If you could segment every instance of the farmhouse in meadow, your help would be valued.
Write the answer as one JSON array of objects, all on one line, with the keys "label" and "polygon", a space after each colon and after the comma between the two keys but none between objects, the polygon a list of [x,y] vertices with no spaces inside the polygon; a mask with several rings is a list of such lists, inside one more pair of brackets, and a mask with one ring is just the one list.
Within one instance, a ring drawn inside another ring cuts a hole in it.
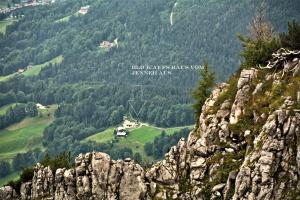
[{"label": "farmhouse in meadow", "polygon": [[26,72],[24,71],[27,69],[22,68],[19,68],[17,72],[20,73]]},{"label": "farmhouse in meadow", "polygon": [[117,129],[116,136],[121,137],[127,136],[127,132],[125,128],[123,127],[118,127]]}]

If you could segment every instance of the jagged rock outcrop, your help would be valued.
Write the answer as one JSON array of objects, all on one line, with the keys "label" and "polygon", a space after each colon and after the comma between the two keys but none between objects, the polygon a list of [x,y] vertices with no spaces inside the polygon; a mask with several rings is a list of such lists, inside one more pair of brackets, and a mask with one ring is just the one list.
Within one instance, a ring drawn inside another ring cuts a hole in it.
[{"label": "jagged rock outcrop", "polygon": [[111,200],[190,199],[194,200],[217,199],[239,199],[264,200],[295,199],[299,198],[300,190],[300,82],[299,77],[300,63],[298,58],[290,58],[283,65],[293,65],[293,70],[284,72],[284,66],[275,72],[258,69],[244,69],[227,83],[218,85],[204,104],[198,125],[190,134],[187,140],[181,139],[176,146],[172,147],[163,160],[158,162],[148,169],[144,169],[131,159],[113,161],[107,154],[96,152],[81,154],[75,159],[75,167],[71,169],[57,169],[54,174],[50,168],[39,165],[35,167],[33,181],[22,184],[19,195],[9,186],[0,189],[0,199],[39,199],[72,200],[83,199]]},{"label": "jagged rock outcrop", "polygon": [[0,199],[3,200],[9,200],[13,199],[12,200],[20,198],[18,196],[18,195],[14,189],[10,186],[5,186],[1,188],[0,189]]}]

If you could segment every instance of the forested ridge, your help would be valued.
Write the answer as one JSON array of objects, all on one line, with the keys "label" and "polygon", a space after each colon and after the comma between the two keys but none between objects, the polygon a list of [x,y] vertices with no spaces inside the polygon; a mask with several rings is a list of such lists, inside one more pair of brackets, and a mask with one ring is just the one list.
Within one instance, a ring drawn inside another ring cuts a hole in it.
[{"label": "forested ridge", "polygon": [[[23,9],[19,11],[24,17],[19,18],[17,22],[7,27],[6,34],[0,34],[0,75],[4,76],[14,73],[20,68],[44,63],[58,56],[63,56],[63,61],[59,64],[50,64],[41,71],[39,75],[26,77],[20,74],[0,83],[0,98],[6,101],[3,105],[19,102],[24,103],[33,102],[45,105],[58,104],[59,106],[55,113],[55,121],[44,130],[43,143],[50,156],[65,151],[77,152],[97,147],[97,145],[81,145],[79,141],[106,128],[118,125],[123,119],[124,115],[130,114],[142,121],[162,127],[180,126],[193,124],[195,120],[191,106],[192,102],[191,89],[195,86],[199,76],[195,70],[178,70],[172,71],[172,75],[160,76],[142,76],[132,75],[132,65],[200,65],[203,60],[207,60],[211,70],[215,72],[218,81],[226,79],[238,66],[240,44],[236,37],[236,33],[247,33],[247,27],[261,1],[256,0],[229,0],[221,1],[189,0],[129,0],[125,1],[117,0],[84,0],[78,1],[68,0],[50,5]],[[300,19],[299,4],[294,0],[283,1],[277,0],[268,0],[267,17],[273,24],[275,31],[280,32],[285,31],[287,22],[296,19]],[[117,37],[119,46],[106,50],[99,48],[99,44],[103,41],[113,42]],[[86,15],[75,14],[81,7],[87,5],[91,7]],[[133,111],[129,103],[132,99],[138,114]],[[173,11],[173,25],[170,24],[170,17]],[[60,20],[69,16],[68,20]],[[141,90],[144,96],[141,100]]]}]

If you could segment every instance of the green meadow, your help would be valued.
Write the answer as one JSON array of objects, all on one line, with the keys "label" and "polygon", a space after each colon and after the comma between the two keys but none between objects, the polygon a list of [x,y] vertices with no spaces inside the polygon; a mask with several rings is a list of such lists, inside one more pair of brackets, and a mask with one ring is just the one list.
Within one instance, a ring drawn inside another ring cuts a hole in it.
[{"label": "green meadow", "polygon": [[6,18],[2,20],[0,20],[0,33],[1,33],[5,34],[6,30],[6,27],[9,25],[13,24],[14,21],[17,21],[11,18]]},{"label": "green meadow", "polygon": [[13,104],[8,104],[4,106],[0,107],[0,115],[4,115],[6,112],[10,107],[13,107],[17,104],[15,103],[11,103]]},{"label": "green meadow", "polygon": [[38,148],[43,148],[41,142],[42,137],[44,129],[52,122],[54,118],[53,114],[57,106],[53,105],[48,108],[43,110],[39,109],[39,115],[35,117],[28,117],[24,119],[20,122],[12,125],[0,131],[0,160],[5,160],[10,161],[17,153],[26,152],[33,149]]},{"label": "green meadow", "polygon": [[[34,65],[33,65],[30,67],[24,72],[21,74],[24,75],[26,77],[31,76],[35,76],[39,74],[42,69],[42,68],[46,67],[50,64],[58,64],[62,62],[63,61],[63,57],[64,56],[60,55],[42,64]],[[0,76],[0,82],[2,81],[6,81],[15,76],[19,75],[21,75],[17,72],[14,73],[6,76]]]},{"label": "green meadow", "polygon": [[[141,125],[143,126],[134,129],[128,130],[130,131],[129,135],[125,138],[123,139],[130,140],[134,140],[140,143],[145,143],[153,141],[156,136],[160,135],[163,130],[168,134],[170,135],[179,130],[186,127],[163,128],[159,128],[154,126],[148,125]],[[85,142],[89,140],[94,141],[98,143],[102,143],[110,141],[114,139],[114,133],[113,135],[114,128],[109,128],[101,132],[95,134],[83,140],[82,142]],[[190,128],[193,126],[187,126]]]},{"label": "green meadow", "polygon": [[36,65],[34,65],[32,66],[23,73],[21,73],[25,76],[34,76],[39,74],[42,68],[43,68],[49,65],[50,64],[58,64],[62,62],[63,61],[63,57],[61,54],[60,56],[53,58],[53,59],[46,62],[42,64]]},{"label": "green meadow", "polygon": [[[41,144],[44,129],[54,120],[54,112],[57,108],[57,105],[53,105],[45,109],[39,109],[39,115],[35,117],[27,117],[20,122],[12,125],[0,131],[0,160],[5,160],[11,162],[13,157],[18,153],[26,152],[38,148],[43,149],[42,142]],[[130,132],[127,137],[119,137],[118,142],[114,144],[118,147],[128,147],[132,149],[133,153],[140,153],[144,160],[152,160],[152,158],[147,156],[144,151],[144,145],[148,142],[152,142],[154,138],[160,135],[163,130],[170,135],[185,127],[161,128],[146,124],[141,125],[143,126],[129,130]],[[94,141],[98,143],[103,143],[112,141],[114,138],[114,128],[112,127],[95,134],[81,141],[83,143],[89,141]],[[19,174],[18,172],[14,172],[0,179],[0,186],[11,180],[18,178]],[[10,106],[14,106],[16,104],[10,104],[0,108],[0,113],[4,113]],[[187,127],[192,128],[192,125]]]},{"label": "green meadow", "polygon": [[[124,147],[128,147],[132,148],[133,153],[140,153],[142,157],[146,160],[150,160],[151,158],[145,155],[144,149],[144,145],[148,142],[152,142],[153,141],[155,137],[159,136],[163,130],[169,135],[173,134],[181,129],[186,127],[161,128],[155,127],[156,126],[146,125],[141,125],[143,126],[133,129],[129,130],[129,135],[126,137],[120,137],[118,138],[118,142],[113,145],[115,145],[120,148]],[[114,128],[109,128],[101,132],[95,134],[89,137],[81,142],[92,141],[99,143],[103,143],[111,141],[114,139]],[[194,126],[187,126],[188,128],[192,128]]]},{"label": "green meadow", "polygon": [[73,16],[77,17],[81,15],[77,12],[76,13],[69,15],[55,21],[55,23],[57,23],[68,22],[72,16]]}]

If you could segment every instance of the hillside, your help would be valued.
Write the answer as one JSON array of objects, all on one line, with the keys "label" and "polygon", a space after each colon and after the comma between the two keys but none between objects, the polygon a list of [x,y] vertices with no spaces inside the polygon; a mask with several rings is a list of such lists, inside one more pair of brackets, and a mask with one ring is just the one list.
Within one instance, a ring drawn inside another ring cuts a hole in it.
[{"label": "hillside", "polygon": [[[15,169],[16,166],[12,164],[14,159],[18,156],[16,155],[21,153],[26,154],[28,152],[37,152],[37,154],[44,150],[42,142],[43,132],[46,127],[53,122],[54,118],[54,112],[57,107],[56,105],[52,105],[45,109],[38,109],[39,114],[35,117],[25,117],[22,121],[13,124],[1,130],[0,131],[0,160],[5,161],[11,163],[11,169],[9,173],[2,177],[0,177],[0,185],[3,185],[12,180],[19,178],[19,173],[22,168],[21,166]],[[15,104],[9,104],[11,105],[4,106],[0,108],[0,115],[4,115],[7,110],[11,107],[15,106]],[[28,163],[32,163],[31,158],[29,157],[26,159]]]},{"label": "hillside", "polygon": [[[159,127],[174,127],[194,124],[194,116],[191,107],[193,101],[190,94],[199,77],[196,72],[204,59],[208,61],[218,80],[223,80],[236,70],[239,64],[238,53],[241,46],[235,36],[237,32],[246,33],[248,24],[260,5],[259,1],[227,1],[155,0],[151,1],[141,0],[117,1],[96,0],[74,1],[69,0],[43,6],[30,7],[11,14],[19,19],[7,28],[5,34],[0,34],[0,74],[0,94],[8,98],[7,104],[23,101],[31,101],[45,105],[59,104],[54,122],[46,128],[43,137],[43,144],[52,156],[64,151],[80,152],[80,141],[94,134],[120,123],[123,115],[131,115],[135,118]],[[277,0],[268,2],[266,14],[274,26],[274,30],[280,32],[285,30],[285,24],[294,19],[300,19],[298,5],[294,0],[282,1]],[[143,75],[143,66],[161,75]],[[15,77],[16,71],[28,69]],[[85,14],[79,14],[82,8],[87,10]],[[12,92],[16,98],[9,98]],[[172,12],[172,25],[169,23]]]},{"label": "hillside", "polygon": [[57,106],[54,105],[46,110],[39,110],[39,115],[35,117],[28,117],[24,119],[20,122],[14,124],[0,131],[0,160],[10,160],[18,153],[24,153],[29,150],[33,150],[36,148],[42,147],[41,139],[42,139],[44,129],[54,120],[53,114]]},{"label": "hillside", "polygon": [[[201,115],[199,119],[199,127],[194,129],[190,134],[187,140],[181,139],[176,146],[172,147],[163,160],[156,163],[149,168],[144,169],[129,158],[124,160],[112,160],[107,154],[95,152],[78,155],[75,160],[75,166],[70,169],[57,169],[53,175],[50,168],[37,164],[34,170],[32,182],[22,183],[21,192],[24,198],[32,199],[46,197],[53,197],[57,200],[68,199],[124,199],[128,200],[145,199],[268,199],[297,199],[299,194],[299,143],[300,117],[299,113],[300,105],[299,77],[300,67],[300,51],[289,52],[280,50],[276,55],[274,53],[272,63],[276,63],[277,69],[266,69],[249,68],[240,70],[226,83],[219,84],[214,90],[203,106]],[[0,190],[0,195],[10,200],[18,198],[9,185],[8,186]]]},{"label": "hillside", "polygon": [[[113,148],[118,149],[131,148],[133,152],[133,155],[137,153],[141,156],[142,161],[149,162],[155,160],[152,156],[147,155],[145,151],[145,145],[154,141],[158,137],[165,131],[167,135],[173,135],[186,128],[192,129],[193,126],[182,127],[162,128],[157,127],[149,125],[143,125],[140,127],[129,130],[129,135],[124,138],[117,138],[117,142],[114,141]],[[84,139],[81,143],[86,143],[91,141],[95,142],[99,144],[108,143],[116,140],[115,139],[114,132],[115,128],[110,128],[103,131],[95,134],[91,136]]]},{"label": "hillside", "polygon": [[[6,185],[9,181],[18,179],[20,174],[20,170],[25,167],[31,167],[32,164],[44,157],[45,147],[42,142],[43,133],[45,129],[54,119],[54,111],[58,107],[54,105],[46,110],[39,110],[39,116],[31,118],[29,117],[0,131],[0,160],[11,162],[11,171],[4,176],[0,178],[0,186]],[[140,163],[144,163],[151,162],[156,159],[151,155],[147,155],[144,149],[145,144],[153,142],[158,137],[162,134],[162,131],[166,131],[166,134],[171,136],[181,131],[185,128],[193,128],[191,127],[185,127],[163,128],[148,125],[144,125],[137,128],[131,129],[129,135],[124,138],[116,138],[114,135],[115,128],[109,128],[103,131],[90,136],[79,142],[84,146],[96,149],[100,148],[102,151],[111,152],[110,154],[115,157],[124,157],[119,153],[112,153],[119,149],[124,154],[135,156],[138,154]],[[107,149],[101,149],[102,146],[107,144],[113,145],[112,147]],[[85,151],[82,147],[80,151]],[[20,157],[16,154],[23,155]],[[23,159],[26,161],[19,161]],[[4,106],[2,109],[6,109]]]},{"label": "hillside", "polygon": [[[187,129],[177,129],[177,127],[186,127],[195,123],[195,113],[192,108],[195,101],[190,94],[199,79],[204,78],[198,73],[206,59],[209,71],[213,71],[217,82],[225,80],[242,64],[242,68],[252,68],[267,64],[266,60],[270,58],[271,52],[279,48],[275,38],[270,44],[259,46],[250,57],[259,62],[245,67],[239,53],[245,41],[241,44],[236,37],[237,33],[248,34],[248,25],[253,17],[261,7],[261,0],[226,0],[222,1],[206,0],[79,0],[65,0],[42,5],[21,8],[8,14],[1,14],[0,19],[0,175],[0,183],[15,177],[20,170],[31,167],[34,163],[49,159],[54,159],[69,152],[68,159],[73,160],[79,153],[94,152],[105,152],[113,159],[134,158],[141,166],[147,166],[160,159],[180,137],[187,137]],[[275,34],[285,31],[287,22],[300,19],[300,4],[295,0],[267,0],[265,9],[266,17],[273,26]],[[266,86],[273,100],[260,96],[256,103],[253,99],[247,108],[256,109],[255,118],[276,108],[285,101],[278,96],[294,96],[298,86],[298,79],[294,78],[289,86],[270,88],[272,84],[267,81]],[[113,138],[112,128],[121,124],[125,115],[151,125],[134,130],[127,138]],[[201,114],[209,119],[222,107],[223,100],[234,101],[239,77],[235,75],[229,79],[228,93],[222,94],[213,107]],[[233,135],[255,124],[255,130],[261,127],[246,119],[235,125],[228,125]],[[49,115],[37,116],[37,103],[50,107]],[[257,75],[253,87],[271,71],[256,70]],[[212,90],[207,86],[207,95],[201,95],[203,102]],[[242,113],[242,107],[233,108],[234,112]],[[210,190],[211,185],[206,185],[205,190]],[[289,84],[284,80],[280,80],[283,85]],[[246,115],[252,117],[246,109]],[[188,166],[186,174],[191,172]],[[221,145],[229,146],[220,141]],[[284,76],[290,79],[290,74]]]}]

